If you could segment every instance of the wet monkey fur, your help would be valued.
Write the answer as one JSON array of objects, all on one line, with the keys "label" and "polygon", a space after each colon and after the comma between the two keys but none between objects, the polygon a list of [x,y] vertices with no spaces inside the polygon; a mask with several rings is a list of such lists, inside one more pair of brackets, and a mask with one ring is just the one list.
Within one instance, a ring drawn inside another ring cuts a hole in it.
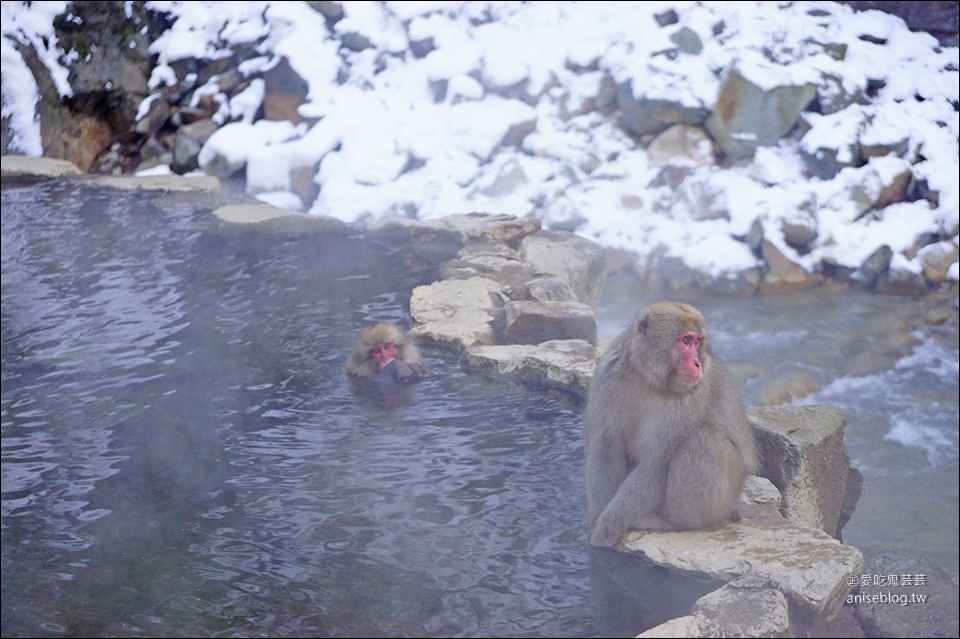
[{"label": "wet monkey fur", "polygon": [[346,372],[352,376],[362,379],[381,380],[386,379],[404,382],[418,381],[424,373],[419,350],[410,338],[399,328],[393,324],[379,323],[363,329],[357,335],[351,353],[344,367]]},{"label": "wet monkey fur", "polygon": [[705,319],[695,307],[677,302],[659,302],[640,310],[623,333],[614,340],[597,369],[590,388],[584,418],[586,449],[585,477],[592,546],[615,546],[628,530],[688,530],[709,528],[734,517],[746,476],[754,471],[757,463],[754,437],[735,383],[710,347]]}]

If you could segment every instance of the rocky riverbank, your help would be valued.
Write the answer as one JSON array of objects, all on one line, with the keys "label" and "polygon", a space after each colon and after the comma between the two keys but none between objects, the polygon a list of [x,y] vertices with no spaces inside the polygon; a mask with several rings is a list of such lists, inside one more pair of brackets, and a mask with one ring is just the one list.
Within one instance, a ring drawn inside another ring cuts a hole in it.
[{"label": "rocky riverbank", "polygon": [[[625,193],[618,204],[641,215],[670,218],[692,224],[727,223],[738,215],[730,199],[737,187],[771,189],[771,199],[783,174],[782,159],[771,150],[780,140],[799,144],[807,176],[830,183],[829,191],[775,204],[776,214],[758,212],[749,227],[731,235],[738,250],[748,249],[752,264],[718,274],[691,265],[668,251],[607,251],[607,269],[636,276],[653,290],[671,291],[693,289],[742,294],[796,290],[824,286],[853,286],[895,295],[921,296],[931,291],[957,290],[958,224],[955,214],[912,235],[896,247],[864,236],[869,252],[861,259],[807,259],[831,242],[824,229],[827,219],[841,217],[851,224],[888,217],[915,217],[911,204],[932,210],[944,204],[937,187],[923,177],[929,149],[919,152],[904,129],[888,140],[865,105],[881,87],[842,76],[849,45],[844,36],[811,43],[803,54],[830,58],[836,70],[804,85],[790,81],[761,87],[742,69],[732,67],[718,88],[722,109],[693,107],[681,100],[654,100],[639,94],[634,79],[621,77],[601,59],[582,66],[569,62],[571,79],[598,78],[590,98],[562,117],[572,126],[579,117],[621,128],[625,147],[641,148],[651,164],[650,185],[663,194],[654,201]],[[12,41],[40,92],[34,114],[39,124],[40,150],[46,157],[67,159],[90,174],[117,175],[165,167],[180,175],[200,170],[261,198],[289,195],[298,210],[316,212],[321,199],[320,156],[294,161],[275,188],[258,183],[250,166],[260,161],[255,150],[232,154],[225,143],[256,125],[277,126],[296,138],[309,129],[322,138],[324,119],[303,115],[311,86],[289,57],[266,49],[271,24],[265,16],[249,25],[250,37],[243,39],[225,27],[220,48],[158,61],[156,44],[179,36],[201,37],[173,15],[144,2],[75,2],[54,19],[55,46],[20,30]],[[533,91],[529,77],[506,87],[475,71],[483,93],[518,106],[468,182],[483,183],[484,194],[505,196],[532,179],[516,161],[496,159],[503,152],[529,152],[523,145],[544,127],[533,108],[551,102],[551,90]],[[307,2],[335,49],[342,82],[354,81],[361,60],[379,50],[362,27],[347,18],[339,2]],[[847,3],[858,9],[882,9],[901,16],[911,28],[935,34],[943,47],[956,47],[955,31],[942,26],[957,21],[956,3],[892,3]],[[709,38],[683,25],[677,11],[667,10],[655,18],[671,46],[653,57],[671,60],[701,57]],[[572,230],[586,218],[567,197],[556,202],[535,198],[530,214],[552,230]],[[572,184],[615,180],[617,153],[597,153],[566,168]],[[393,59],[424,60],[441,45],[432,38],[418,38],[412,21],[403,25],[406,47],[377,54],[381,71]],[[843,142],[806,134],[838,114],[863,111],[854,137]],[[4,116],[2,130],[4,153],[23,146],[16,118]],[[468,96],[450,96],[457,89],[447,80],[432,83],[437,101],[467,102]],[[394,179],[416,172],[426,161],[411,154]],[[381,210],[407,215],[404,202],[382,201]],[[298,157],[304,150],[290,141],[269,143]],[[810,9],[807,20],[827,20],[831,13],[822,7]],[[731,191],[717,191],[716,173],[729,174]],[[718,40],[734,36],[722,21],[712,26]],[[866,32],[858,36],[881,48],[888,41]],[[545,148],[536,153],[563,162],[563,153]],[[486,165],[500,166],[492,177],[482,171]],[[747,177],[739,161],[752,157]],[[758,104],[770,117],[753,117]],[[794,211],[776,224],[781,209]],[[58,78],[55,59],[67,76]]]},{"label": "rocky riverbank", "polygon": [[[944,572],[906,552],[872,551],[866,564],[861,551],[838,541],[860,495],[863,477],[851,464],[842,439],[847,420],[837,411],[821,406],[771,406],[751,410],[749,415],[763,450],[764,468],[750,482],[742,507],[743,520],[715,531],[687,533],[630,533],[617,549],[643,555],[653,562],[727,582],[723,588],[700,599],[689,614],[648,631],[644,636],[706,636],[716,634],[746,636],[885,636],[905,626],[901,606],[880,606],[873,595],[910,596],[902,584],[880,593],[876,584],[863,580],[893,571],[925,580],[923,593],[932,599],[908,617],[911,629],[919,636],[950,635],[956,628],[957,587]],[[594,313],[607,273],[606,252],[594,243],[567,232],[541,230],[538,220],[486,214],[457,215],[426,222],[397,218],[360,228],[321,216],[309,216],[242,199],[238,202],[221,201],[213,213],[226,223],[343,234],[361,232],[392,248],[410,250],[425,262],[437,265],[438,279],[415,288],[410,303],[414,335],[421,341],[460,351],[464,367],[488,374],[536,380],[583,395],[605,342],[598,338]],[[216,178],[82,176],[77,167],[58,161],[3,157],[3,176],[92,180],[107,188],[139,189],[174,198],[179,191],[200,198],[219,198],[220,184]],[[927,315],[932,323],[957,322],[940,304]]]}]

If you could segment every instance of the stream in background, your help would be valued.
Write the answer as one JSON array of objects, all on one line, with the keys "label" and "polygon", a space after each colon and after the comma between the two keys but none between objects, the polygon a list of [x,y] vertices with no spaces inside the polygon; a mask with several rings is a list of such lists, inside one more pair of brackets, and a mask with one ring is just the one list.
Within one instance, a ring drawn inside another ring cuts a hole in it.
[{"label": "stream in background", "polygon": [[[425,348],[428,373],[411,405],[386,411],[356,397],[340,370],[357,328],[375,320],[409,324],[406,302],[413,287],[431,276],[407,256],[363,240],[306,233],[262,233],[223,224],[190,200],[85,188],[78,180],[22,184],[5,181],[2,196],[2,612],[4,636],[631,636],[683,611],[713,585],[648,567],[634,557],[588,548],[583,491],[580,407],[565,394],[466,374],[452,353]],[[865,476],[865,493],[843,536],[849,544],[897,542],[930,556],[957,573],[957,336],[896,328],[918,310],[910,300],[858,294],[822,295],[694,300],[711,322],[716,349],[741,378],[748,406],[772,394],[767,379],[812,379],[817,389],[799,401],[830,404],[848,415],[847,446]],[[646,300],[642,293],[613,281],[598,312],[601,334],[614,335]]]}]

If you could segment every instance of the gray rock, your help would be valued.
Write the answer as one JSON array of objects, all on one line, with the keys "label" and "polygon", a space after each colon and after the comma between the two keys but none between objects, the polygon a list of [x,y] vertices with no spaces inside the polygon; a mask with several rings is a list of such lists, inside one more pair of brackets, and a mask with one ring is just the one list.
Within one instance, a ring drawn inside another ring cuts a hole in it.
[{"label": "gray rock", "polygon": [[3,155],[0,161],[2,177],[59,177],[67,175],[76,175],[83,174],[81,170],[70,161],[50,158],[16,155]]},{"label": "gray rock", "polygon": [[946,1],[916,2],[899,0],[893,1],[854,0],[843,2],[857,11],[879,10],[900,17],[912,31],[923,31],[935,36],[943,47],[958,47],[958,25],[960,25],[960,12],[956,1]]},{"label": "gray rock", "polygon": [[881,275],[887,272],[889,269],[893,254],[892,250],[888,245],[884,244],[877,249],[867,257],[853,275],[854,280],[862,287],[867,289],[871,289],[875,287]]},{"label": "gray rock", "polygon": [[509,194],[521,187],[529,183],[529,179],[521,166],[516,160],[511,158],[500,167],[492,183],[480,189],[479,193],[491,198],[498,198]]},{"label": "gray rock", "polygon": [[308,92],[308,85],[290,65],[286,57],[281,57],[280,61],[274,66],[263,74],[264,88],[263,108],[265,119],[276,121],[289,121],[295,124],[302,122],[304,118],[299,114],[298,107],[305,103]]},{"label": "gray rock", "polygon": [[747,412],[756,434],[761,467],[759,474],[767,478],[778,488],[783,498],[781,512],[790,520],[798,524],[819,529],[840,540],[842,525],[853,511],[859,498],[858,486],[863,482],[859,472],[851,468],[850,460],[843,442],[846,419],[837,411],[824,406],[773,406],[756,407]]},{"label": "gray rock", "polygon": [[605,252],[600,245],[585,238],[563,231],[544,230],[525,236],[522,240],[519,252],[520,259],[531,265],[538,274],[555,276],[567,283],[581,302],[595,308],[600,298],[606,274]]},{"label": "gray rock", "polygon": [[659,99],[638,98],[634,96],[632,80],[616,84],[616,95],[624,127],[639,136],[659,134],[675,124],[699,125],[704,123],[710,112],[706,107],[691,107],[675,101]]},{"label": "gray rock", "polygon": [[816,85],[810,83],[794,86],[784,85],[767,90],[756,85],[743,75],[735,64],[725,74],[714,109],[706,121],[706,127],[723,151],[733,160],[751,156],[757,146],[773,146],[794,124],[798,115],[816,95]]},{"label": "gray rock", "polygon": [[512,215],[500,214],[471,213],[446,216],[440,219],[420,221],[402,217],[387,217],[371,225],[368,230],[371,237],[385,242],[394,247],[410,246],[415,254],[428,261],[437,263],[454,258],[464,247],[468,239],[489,236],[504,243],[514,249],[518,248],[524,237],[540,230],[541,224],[537,218],[518,218]]},{"label": "gray rock", "polygon": [[930,290],[922,275],[902,268],[889,269],[878,277],[874,289],[879,293],[913,297],[924,295]]},{"label": "gray rock", "polygon": [[761,254],[766,266],[763,281],[761,286],[764,291],[780,291],[800,290],[818,286],[821,282],[820,277],[815,274],[808,273],[805,269],[788,258],[770,240],[764,240],[761,244]]},{"label": "gray rock", "polygon": [[160,130],[170,117],[171,111],[169,103],[159,95],[150,100],[147,113],[136,123],[134,129],[137,133],[145,135],[149,137],[154,135]]},{"label": "gray rock", "polygon": [[696,166],[709,166],[714,164],[715,158],[713,143],[709,136],[702,127],[682,124],[678,124],[671,127],[652,140],[647,150],[651,162],[656,165],[661,166],[671,163],[677,163]]},{"label": "gray rock", "polygon": [[521,290],[521,299],[543,302],[571,302],[579,300],[567,282],[556,276],[541,276],[532,279],[525,283]]},{"label": "gray rock", "polygon": [[501,377],[533,379],[544,383],[557,385],[584,395],[587,391],[597,363],[597,351],[589,342],[582,340],[558,340],[545,342],[535,345],[479,345],[466,348],[461,358],[462,365],[469,370]]},{"label": "gray rock", "polygon": [[158,176],[96,176],[91,178],[91,183],[104,187],[126,190],[134,190],[180,192],[190,192],[216,194],[220,192],[221,184],[217,178],[211,176],[185,177],[177,175],[162,175]]},{"label": "gray rock", "polygon": [[694,172],[680,184],[669,206],[671,212],[679,208],[694,221],[717,220],[731,220],[731,215],[728,206],[728,191],[722,187],[707,174],[700,172]]},{"label": "gray rock", "polygon": [[789,636],[790,624],[789,608],[787,600],[783,593],[762,583],[752,584],[750,579],[740,578],[699,599],[692,609],[693,615],[703,636],[750,637],[780,637]]},{"label": "gray rock", "polygon": [[918,254],[925,279],[935,284],[943,284],[951,281],[948,275],[950,267],[960,260],[960,251],[955,243],[939,243],[935,245],[928,245],[919,250]]},{"label": "gray rock", "polygon": [[273,230],[287,232],[295,231],[304,232],[320,232],[346,234],[350,229],[349,225],[335,218],[326,216],[310,215],[277,207],[263,203],[255,204],[233,204],[220,207],[213,212],[214,216],[225,222],[238,225],[259,224]]},{"label": "gray rock", "polygon": [[480,276],[495,280],[502,285],[508,299],[521,299],[522,293],[514,292],[521,289],[536,275],[534,269],[528,264],[520,260],[517,251],[498,239],[489,235],[465,239],[463,248],[458,252],[456,258],[440,265],[440,274],[442,279],[463,279],[475,276]]},{"label": "gray rock", "polygon": [[[960,596],[957,585],[942,568],[906,549],[864,549],[865,562],[862,574],[867,580],[861,579],[857,588],[848,598],[853,606],[853,613],[868,637],[958,637],[958,607]],[[902,576],[910,576],[910,584],[901,584]],[[897,577],[897,584],[892,583],[890,575]]]},{"label": "gray rock", "polygon": [[791,636],[788,600],[782,593],[761,583],[754,584],[748,579],[740,578],[700,598],[693,606],[690,615],[671,620],[637,636],[642,638],[665,637],[782,637]]},{"label": "gray rock", "polygon": [[501,288],[494,280],[478,277],[459,280],[443,280],[415,288],[410,301],[411,316],[418,324],[410,330],[411,336],[420,340],[462,349],[473,345],[494,343],[493,316],[493,296],[502,292]]},{"label": "gray rock", "polygon": [[178,174],[183,174],[198,168],[198,164],[197,159],[203,144],[193,136],[181,133],[176,136],[176,140],[173,150],[173,161],[171,165],[171,169]]},{"label": "gray rock", "polygon": [[759,258],[762,257],[762,250],[765,237],[763,224],[759,218],[755,218],[751,224],[749,231],[743,240],[750,248],[754,255]]},{"label": "gray rock", "polygon": [[205,143],[211,136],[215,132],[219,129],[219,125],[210,118],[202,118],[194,121],[181,127],[178,133],[188,135],[195,139],[201,144]]},{"label": "gray rock", "polygon": [[670,40],[678,46],[679,51],[687,54],[696,55],[700,53],[703,48],[703,44],[698,34],[688,27],[684,26],[674,33],[670,35]]},{"label": "gray rock", "polygon": [[[841,76],[830,73],[823,73],[818,88],[817,99],[820,106],[820,112],[826,115],[839,112],[853,104],[861,102],[863,93],[858,89],[848,91]],[[846,45],[842,45],[842,52],[840,47],[824,47],[829,56],[831,51],[842,60],[846,54]]]},{"label": "gray rock", "polygon": [[596,321],[591,306],[578,302],[553,302],[511,301],[503,306],[503,342],[510,344],[538,344],[546,341],[576,339],[595,344],[597,335]]},{"label": "gray rock", "polygon": [[694,572],[728,581],[744,576],[757,586],[775,588],[785,595],[793,618],[801,619],[806,629],[828,625],[838,613],[852,587],[847,582],[848,575],[861,573],[864,558],[858,549],[844,545],[821,531],[780,519],[743,517],[739,522],[729,523],[711,531],[663,532],[632,531],[627,533],[616,549],[623,551],[640,553],[656,564]]},{"label": "gray rock", "polygon": [[855,166],[857,162],[861,159],[859,145],[857,144],[844,149],[826,148],[818,148],[811,151],[801,144],[800,148],[805,170],[815,177],[825,180],[830,180],[837,176],[844,168]]}]

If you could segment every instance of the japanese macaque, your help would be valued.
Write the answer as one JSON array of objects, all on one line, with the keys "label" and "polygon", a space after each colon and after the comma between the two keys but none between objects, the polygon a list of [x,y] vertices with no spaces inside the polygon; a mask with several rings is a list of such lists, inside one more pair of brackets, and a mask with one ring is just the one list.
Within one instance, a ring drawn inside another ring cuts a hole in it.
[{"label": "japanese macaque", "polygon": [[352,352],[345,366],[345,371],[354,377],[381,382],[413,382],[422,378],[424,371],[421,361],[419,350],[406,334],[396,326],[384,322],[360,330],[355,341]]},{"label": "japanese macaque", "polygon": [[688,304],[661,301],[642,309],[609,348],[593,377],[584,418],[586,449],[585,477],[592,546],[615,546],[628,530],[686,530],[710,528],[726,520],[739,518],[735,510],[747,475],[756,470],[756,443],[735,383],[709,346],[705,319],[699,311]]}]

